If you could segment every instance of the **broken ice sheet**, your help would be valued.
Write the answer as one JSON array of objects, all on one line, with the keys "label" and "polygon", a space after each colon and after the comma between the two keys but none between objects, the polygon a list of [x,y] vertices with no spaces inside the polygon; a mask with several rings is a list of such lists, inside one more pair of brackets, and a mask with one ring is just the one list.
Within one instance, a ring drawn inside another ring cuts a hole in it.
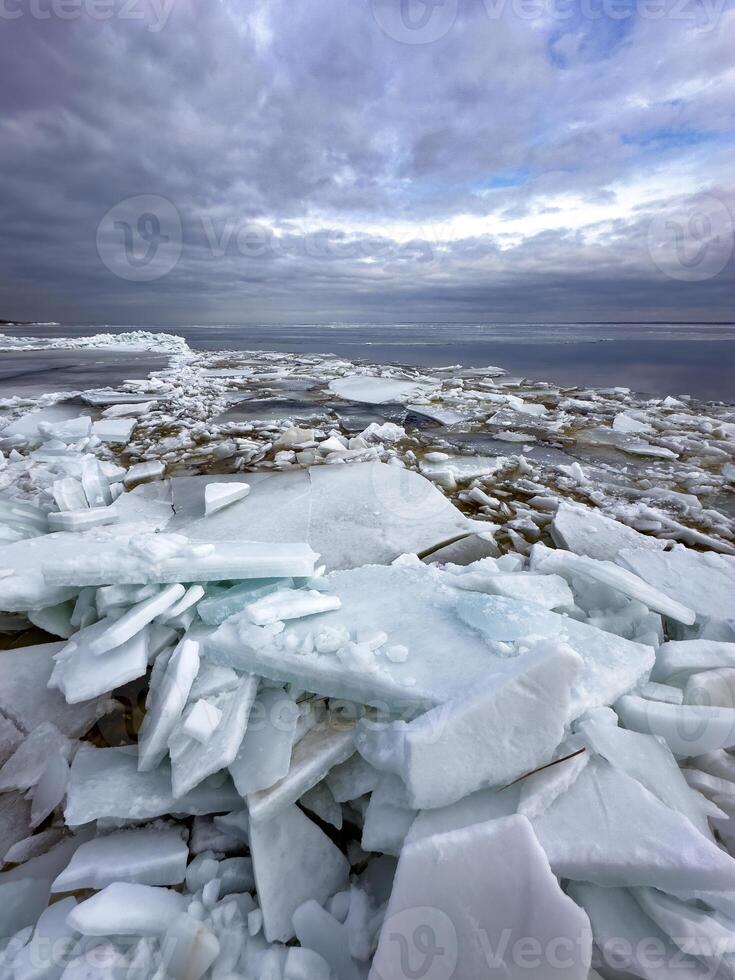
[{"label": "broken ice sheet", "polygon": [[378,377],[366,375],[356,375],[337,379],[329,383],[329,388],[333,393],[346,400],[374,404],[380,404],[392,401],[407,401],[430,390],[429,386],[409,379],[398,379],[386,377]]},{"label": "broken ice sheet", "polygon": [[[319,588],[340,598],[341,609],[290,622],[282,633],[270,633],[267,627],[255,627],[244,614],[233,616],[214,632],[202,637],[203,648],[212,662],[335,697],[391,709],[428,708],[460,695],[471,685],[486,681],[491,673],[502,670],[506,654],[498,656],[495,644],[519,641],[528,635],[560,638],[581,655],[584,665],[573,688],[571,718],[592,707],[611,703],[647,677],[655,657],[652,649],[519,600],[460,591],[452,587],[454,576],[413,560],[389,566],[370,566],[327,575]],[[351,640],[378,630],[388,635],[384,647],[372,651]],[[386,654],[393,647],[404,647],[409,655],[398,663]],[[331,653],[318,652],[331,639]]]},{"label": "broken ice sheet", "polygon": [[124,830],[98,837],[83,844],[75,852],[66,868],[55,880],[52,887],[54,893],[72,892],[84,889],[100,889],[117,881],[160,886],[178,884],[184,880],[188,855],[188,849],[180,831],[172,828],[148,828]]},{"label": "broken ice sheet", "polygon": [[[391,980],[406,973],[406,954],[416,958],[423,948],[421,937],[431,936],[435,970],[441,968],[441,976],[480,980],[488,976],[488,964],[494,964],[493,971],[510,980],[532,977],[547,980],[550,968],[543,951],[553,943],[562,944],[565,951],[563,975],[570,980],[586,980],[590,969],[592,937],[587,915],[563,893],[526,817],[514,816],[415,841],[404,846],[369,980]],[[512,949],[533,936],[536,956],[521,962],[513,956]]]},{"label": "broken ice sheet", "polygon": [[152,772],[137,772],[137,750],[125,747],[98,749],[90,746],[79,749],[72,765],[65,815],[66,825],[73,827],[106,817],[121,820],[145,820],[172,813],[208,814],[228,812],[242,808],[242,801],[226,774],[218,773],[204,780],[193,791],[175,799],[172,790],[170,765],[163,763]]},{"label": "broken ice sheet", "polygon": [[297,908],[310,898],[322,903],[347,885],[349,865],[338,849],[320,829],[297,807],[292,805],[266,820],[254,821],[251,826],[250,843],[259,901],[262,910],[265,935],[269,942],[279,941],[286,942],[294,936],[292,917]]},{"label": "broken ice sheet", "polygon": [[569,717],[571,691],[583,662],[571,648],[551,641],[537,646],[532,652],[507,662],[507,670],[498,673],[487,682],[407,723],[400,721],[389,724],[361,723],[356,742],[360,754],[376,768],[399,774],[408,788],[408,804],[418,810],[449,805],[481,788],[508,784],[521,775],[549,762],[564,733]]},{"label": "broken ice sheet", "polygon": [[468,519],[429,481],[413,471],[377,462],[324,466],[284,473],[248,473],[249,496],[204,519],[204,495],[208,477],[184,477],[171,481],[176,514],[167,529],[183,532],[193,540],[219,541],[308,542],[329,570],[350,568],[373,563],[387,563],[404,553],[422,553],[475,531],[488,530],[488,523]]}]

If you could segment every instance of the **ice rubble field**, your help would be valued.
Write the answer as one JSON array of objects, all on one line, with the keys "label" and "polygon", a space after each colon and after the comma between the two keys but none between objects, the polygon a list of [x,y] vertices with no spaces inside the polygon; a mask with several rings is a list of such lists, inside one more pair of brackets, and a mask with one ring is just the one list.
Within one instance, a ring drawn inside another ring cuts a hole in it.
[{"label": "ice rubble field", "polygon": [[352,364],[332,357],[237,353],[193,354],[179,338],[140,333],[84,339],[84,344],[155,348],[172,354],[170,368],[120,388],[0,402],[0,858],[0,978],[11,980],[230,980],[432,980],[735,977],[735,578],[732,496],[735,485],[735,411],[731,406],[638,397],[626,389],[572,390],[508,377],[497,368],[422,371]]}]

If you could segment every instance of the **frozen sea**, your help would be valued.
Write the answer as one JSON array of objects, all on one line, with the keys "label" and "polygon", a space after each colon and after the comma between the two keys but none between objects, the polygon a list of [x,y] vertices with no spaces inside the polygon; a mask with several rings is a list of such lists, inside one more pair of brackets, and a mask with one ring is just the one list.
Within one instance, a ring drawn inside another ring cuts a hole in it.
[{"label": "frozen sea", "polygon": [[[627,386],[638,392],[659,396],[689,394],[703,400],[735,402],[735,324],[600,324],[582,323],[474,324],[452,323],[374,324],[319,323],[313,324],[241,325],[153,327],[143,324],[111,327],[107,325],[11,327],[7,333],[38,338],[90,336],[101,332],[124,332],[132,329],[163,330],[183,336],[193,350],[270,350],[298,353],[329,353],[355,360],[434,367],[456,364],[466,366],[498,365],[515,374],[569,386]],[[34,373],[51,371],[57,381],[65,380],[56,363],[61,359],[69,372],[79,367],[78,352],[37,351],[23,362],[22,378],[8,359],[23,355],[2,353],[0,379],[3,395],[37,383],[47,389],[49,379],[34,378]],[[123,376],[140,377],[152,369],[146,361],[98,351],[92,364],[84,368],[91,383],[112,383],[109,375],[122,370]],[[101,377],[93,380],[95,366]]]}]

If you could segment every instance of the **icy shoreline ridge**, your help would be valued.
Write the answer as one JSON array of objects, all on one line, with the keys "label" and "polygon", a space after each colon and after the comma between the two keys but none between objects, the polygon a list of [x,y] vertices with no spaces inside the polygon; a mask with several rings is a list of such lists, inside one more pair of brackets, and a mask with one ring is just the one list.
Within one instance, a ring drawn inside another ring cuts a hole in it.
[{"label": "icy shoreline ridge", "polygon": [[[191,352],[181,338],[136,331],[124,335],[31,342],[30,347],[114,345],[169,353],[168,368],[120,387],[0,401],[0,928],[0,980],[451,980],[731,978],[735,976],[735,634],[735,408],[682,398],[644,399],[625,389],[567,389],[507,376],[500,368],[418,370],[362,365],[320,355]],[[0,347],[19,350],[25,338],[2,337]]]}]

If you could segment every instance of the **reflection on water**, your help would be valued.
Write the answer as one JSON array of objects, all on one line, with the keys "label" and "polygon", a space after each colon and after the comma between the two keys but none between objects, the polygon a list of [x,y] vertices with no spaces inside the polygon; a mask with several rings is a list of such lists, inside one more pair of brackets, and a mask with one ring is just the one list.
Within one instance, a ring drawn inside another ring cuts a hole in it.
[{"label": "reflection on water", "polygon": [[107,386],[118,386],[127,379],[145,379],[150,372],[163,368],[167,363],[167,358],[142,352],[125,352],[89,350],[38,350],[34,351],[0,351],[0,397],[22,396],[33,397],[49,392],[84,390]]}]

